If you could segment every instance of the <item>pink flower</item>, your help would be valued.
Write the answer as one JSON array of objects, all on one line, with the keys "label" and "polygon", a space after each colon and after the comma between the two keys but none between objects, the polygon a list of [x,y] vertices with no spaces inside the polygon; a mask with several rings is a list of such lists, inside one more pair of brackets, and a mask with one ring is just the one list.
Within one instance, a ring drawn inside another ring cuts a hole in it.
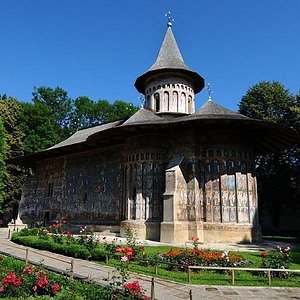
[{"label": "pink flower", "polygon": [[7,287],[11,284],[13,284],[17,277],[16,278],[16,273],[14,272],[9,273],[4,279],[3,277],[2,283]]},{"label": "pink flower", "polygon": [[126,256],[122,256],[121,259],[122,262],[127,262],[128,261],[128,257]]},{"label": "pink flower", "polygon": [[48,286],[50,282],[49,281],[45,276],[44,278],[38,279],[36,282],[36,286],[40,288],[43,288]]},{"label": "pink flower", "polygon": [[60,285],[58,283],[54,283],[52,287],[52,293],[55,294],[60,290]]},{"label": "pink flower", "polygon": [[12,272],[7,275],[7,276],[2,279],[2,281],[1,281],[3,285],[7,287],[11,285],[16,286],[16,287],[22,285],[22,281],[21,277],[17,277],[15,272]]},{"label": "pink flower", "polygon": [[32,275],[34,272],[34,268],[32,266],[28,265],[26,265],[23,270],[23,273],[25,273],[29,275]]}]

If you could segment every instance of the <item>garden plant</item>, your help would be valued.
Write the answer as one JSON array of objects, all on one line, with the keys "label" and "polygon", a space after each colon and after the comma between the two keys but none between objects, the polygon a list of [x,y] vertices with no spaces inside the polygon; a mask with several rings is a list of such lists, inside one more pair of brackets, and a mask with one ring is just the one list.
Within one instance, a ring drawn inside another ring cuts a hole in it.
[{"label": "garden plant", "polygon": [[[40,249],[47,250],[80,258],[93,260],[116,268],[116,278],[122,288],[126,282],[128,272],[135,272],[181,282],[187,282],[187,266],[224,267],[239,267],[300,269],[300,253],[296,251],[291,252],[289,248],[280,248],[275,251],[259,252],[234,252],[199,249],[199,244],[197,238],[192,238],[193,249],[181,248],[166,246],[145,246],[138,243],[133,232],[129,226],[125,231],[126,237],[125,243],[116,238],[109,242],[106,237],[95,237],[92,228],[86,226],[81,228],[79,234],[75,235],[69,231],[63,229],[64,225],[53,224],[51,228],[40,228],[26,229],[12,235],[12,240],[18,243]],[[214,270],[193,271],[191,282],[197,284],[211,284],[226,285],[231,284],[229,272]],[[236,285],[268,285],[263,273],[256,272],[236,271]],[[273,280],[272,284],[278,286],[300,286],[300,277],[297,273],[287,276],[284,272],[279,274],[272,273]]]}]

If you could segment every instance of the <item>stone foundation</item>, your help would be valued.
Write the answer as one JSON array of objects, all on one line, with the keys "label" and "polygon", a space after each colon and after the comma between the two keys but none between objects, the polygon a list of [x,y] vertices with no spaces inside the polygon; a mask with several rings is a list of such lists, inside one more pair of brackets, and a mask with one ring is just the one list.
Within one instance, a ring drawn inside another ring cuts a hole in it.
[{"label": "stone foundation", "polygon": [[185,222],[161,222],[161,237],[160,241],[165,243],[178,244],[182,244],[192,240],[192,237],[196,237],[200,243],[218,242],[227,243],[250,243],[261,240],[261,231],[260,227],[254,227],[250,225],[228,224],[218,224],[210,223],[198,224],[194,222],[189,221]]},{"label": "stone foundation", "polygon": [[254,227],[251,225],[229,224],[221,224],[205,223],[203,226],[204,242],[214,242],[237,243],[251,243],[255,241],[260,241],[261,237],[261,232],[260,227]]},{"label": "stone foundation", "polygon": [[120,227],[120,235],[121,237],[125,237],[125,231],[126,227],[130,227],[135,237],[139,239],[145,240],[146,238],[146,229],[145,220],[124,220],[126,221],[122,221]]},{"label": "stone foundation", "polygon": [[199,240],[199,242],[203,242],[203,225],[195,222],[189,221],[185,221],[181,222],[162,222],[161,225],[161,236],[160,241],[164,243],[179,244],[185,243],[186,242],[192,239],[192,237],[197,237]]}]

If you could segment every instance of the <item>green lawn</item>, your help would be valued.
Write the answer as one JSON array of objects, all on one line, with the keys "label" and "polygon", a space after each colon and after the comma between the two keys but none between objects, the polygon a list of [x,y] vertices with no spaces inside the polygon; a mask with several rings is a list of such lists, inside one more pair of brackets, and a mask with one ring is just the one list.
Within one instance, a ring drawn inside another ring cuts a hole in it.
[{"label": "green lawn", "polygon": [[[144,266],[138,262],[130,262],[129,271],[141,274],[143,274],[169,280],[175,281],[183,283],[188,283],[188,276],[187,271],[168,271],[165,264],[158,264],[158,272],[156,276],[154,266]],[[231,285],[232,283],[231,275],[227,271],[202,270],[199,272],[192,272],[190,283],[194,284],[213,285]],[[256,272],[242,271],[235,271],[235,285],[240,286],[268,286],[268,278]],[[272,286],[285,287],[300,287],[300,273],[294,273],[287,278],[283,279],[272,278]],[[252,262],[250,267],[257,268],[261,267],[261,252],[234,252],[242,255],[246,259]],[[168,246],[148,246],[144,248],[148,255],[151,256],[158,253],[162,253],[172,248]],[[290,269],[300,270],[300,252],[293,251],[291,254],[292,262]],[[117,259],[113,258],[109,260],[108,265],[114,267],[118,267],[121,262]],[[107,265],[104,261],[99,263]]]}]

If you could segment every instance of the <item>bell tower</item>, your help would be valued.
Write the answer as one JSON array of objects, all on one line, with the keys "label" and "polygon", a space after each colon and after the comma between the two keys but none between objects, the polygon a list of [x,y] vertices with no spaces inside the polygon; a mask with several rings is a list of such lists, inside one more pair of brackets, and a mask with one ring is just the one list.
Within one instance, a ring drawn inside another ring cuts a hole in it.
[{"label": "bell tower", "polygon": [[174,36],[172,29],[172,20],[170,13],[165,15],[168,17],[167,30],[156,60],[149,70],[139,77],[137,79],[135,83],[137,90],[145,96],[145,106],[158,114],[172,114],[174,115],[191,114],[195,112],[195,94],[201,91],[204,86],[204,79],[197,73],[193,71],[185,64]]}]

